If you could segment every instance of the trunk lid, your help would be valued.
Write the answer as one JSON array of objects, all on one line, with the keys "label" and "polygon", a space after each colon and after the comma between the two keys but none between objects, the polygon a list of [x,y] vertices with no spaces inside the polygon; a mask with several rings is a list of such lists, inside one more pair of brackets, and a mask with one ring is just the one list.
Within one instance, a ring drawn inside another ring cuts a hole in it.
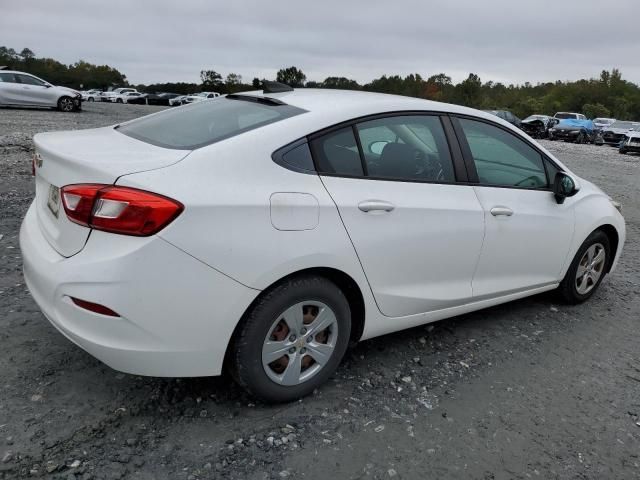
[{"label": "trunk lid", "polygon": [[43,133],[35,135],[34,140],[36,151],[36,207],[39,226],[46,239],[57,252],[66,257],[72,256],[82,250],[90,233],[90,229],[72,222],[66,216],[60,197],[60,188],[69,184],[88,183],[113,184],[120,176],[147,170],[162,168],[176,163],[189,154],[189,150],[166,149],[139,141],[118,132],[112,126],[95,129],[66,132]]}]

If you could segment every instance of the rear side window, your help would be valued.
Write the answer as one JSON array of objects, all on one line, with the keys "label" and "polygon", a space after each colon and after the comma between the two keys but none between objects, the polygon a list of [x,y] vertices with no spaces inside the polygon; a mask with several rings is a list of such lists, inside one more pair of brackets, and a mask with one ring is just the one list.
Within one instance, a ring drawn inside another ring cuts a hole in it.
[{"label": "rear side window", "polygon": [[116,127],[119,132],[142,141],[165,148],[182,149],[190,150],[202,147],[281,120],[306,112],[305,110],[285,104],[277,102],[234,99],[223,97],[212,100],[195,103],[189,106],[166,111],[129,122]]},{"label": "rear side window", "polygon": [[439,117],[427,115],[412,115],[408,116],[394,116],[377,119],[357,124],[357,129],[361,144],[368,176],[372,178],[435,182],[454,182],[455,178],[447,140]]}]

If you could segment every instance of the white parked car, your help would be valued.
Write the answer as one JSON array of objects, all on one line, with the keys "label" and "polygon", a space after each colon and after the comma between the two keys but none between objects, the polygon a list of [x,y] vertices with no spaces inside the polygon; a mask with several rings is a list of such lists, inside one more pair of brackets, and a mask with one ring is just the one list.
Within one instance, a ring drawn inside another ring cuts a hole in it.
[{"label": "white parked car", "polygon": [[188,96],[189,95],[181,95],[173,98],[169,99],[169,105],[172,106],[177,106],[182,105],[182,100]]},{"label": "white parked car", "polygon": [[81,109],[82,96],[80,92],[66,87],[55,86],[48,82],[33,75],[23,72],[7,70],[0,70],[0,106],[15,106],[48,107],[56,108],[65,112],[69,112]]},{"label": "white parked car", "polygon": [[589,181],[579,178],[543,147],[499,117],[468,108],[405,97],[353,91],[301,89],[293,91],[268,83],[265,92],[242,93],[161,112],[112,127],[35,135],[36,196],[22,224],[20,236],[26,284],[49,321],[70,340],[115,369],[134,374],[171,377],[219,375],[225,365],[250,393],[267,401],[288,401],[309,393],[333,375],[351,341],[359,341],[555,289],[571,304],[587,300],[617,263],[625,240],[625,223],[619,205]]},{"label": "white parked car", "polygon": [[133,88],[128,88],[124,87],[122,88],[118,88],[110,91],[102,92],[101,101],[108,102],[115,102],[115,98],[119,95],[130,92],[137,92],[137,90]]},{"label": "white parked car", "polygon": [[587,120],[586,116],[584,114],[569,112],[557,112],[553,117],[559,120],[569,119],[582,120]]},{"label": "white parked car", "polygon": [[210,99],[216,98],[222,96],[216,92],[201,92],[193,95],[188,95],[181,99],[181,104],[188,104]]},{"label": "white parked car", "polygon": [[93,90],[82,91],[80,92],[82,97],[82,100],[85,101],[91,102],[100,101],[102,92],[101,91],[96,89],[91,89]]},{"label": "white parked car", "polygon": [[135,91],[131,92],[132,91],[128,91],[126,92],[122,92],[118,94],[114,95],[110,97],[110,101],[116,103],[128,103],[128,100],[142,96],[143,94],[139,92]]}]

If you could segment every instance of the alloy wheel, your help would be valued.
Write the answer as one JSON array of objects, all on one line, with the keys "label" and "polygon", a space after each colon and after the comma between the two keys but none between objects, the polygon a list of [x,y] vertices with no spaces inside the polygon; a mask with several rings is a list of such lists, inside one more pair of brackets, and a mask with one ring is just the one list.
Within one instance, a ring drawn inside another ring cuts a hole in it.
[{"label": "alloy wheel", "polygon": [[600,243],[594,243],[584,253],[578,265],[575,282],[577,292],[582,295],[589,293],[597,284],[604,271],[606,256],[606,252],[604,246]]},{"label": "alloy wheel", "polygon": [[264,340],[262,351],[262,364],[265,372],[270,379],[279,385],[288,386],[294,386],[303,383],[320,372],[330,359],[336,347],[338,335],[338,322],[335,314],[331,308],[322,302],[314,301],[303,301],[291,306],[274,320]]},{"label": "alloy wheel", "polygon": [[61,110],[65,112],[69,112],[73,110],[74,107],[73,102],[70,98],[64,98],[60,100],[60,104]]}]

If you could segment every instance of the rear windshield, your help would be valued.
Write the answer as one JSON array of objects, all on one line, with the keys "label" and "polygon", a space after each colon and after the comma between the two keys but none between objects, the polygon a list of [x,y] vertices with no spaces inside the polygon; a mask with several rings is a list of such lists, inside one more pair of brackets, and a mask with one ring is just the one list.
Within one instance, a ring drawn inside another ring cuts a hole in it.
[{"label": "rear windshield", "polygon": [[119,132],[142,141],[165,148],[193,150],[220,141],[263,126],[306,112],[305,110],[275,101],[272,103],[267,99],[263,102],[247,96],[234,98],[220,97],[215,99],[199,102],[138,119],[115,127]]}]

